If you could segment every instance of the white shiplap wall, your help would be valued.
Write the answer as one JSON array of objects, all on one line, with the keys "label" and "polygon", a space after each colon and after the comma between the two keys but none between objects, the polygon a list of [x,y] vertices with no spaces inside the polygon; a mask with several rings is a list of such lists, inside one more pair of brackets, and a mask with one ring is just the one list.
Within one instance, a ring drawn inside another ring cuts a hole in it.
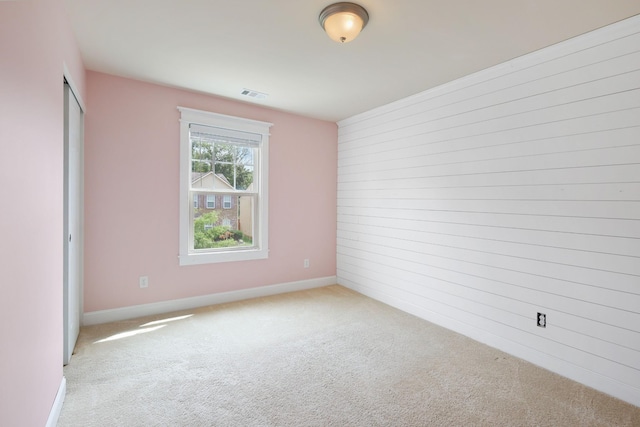
[{"label": "white shiplap wall", "polygon": [[[640,406],[640,15],[339,123],[337,282],[341,284]],[[536,326],[536,312],[546,313],[548,325],[545,329]]]}]

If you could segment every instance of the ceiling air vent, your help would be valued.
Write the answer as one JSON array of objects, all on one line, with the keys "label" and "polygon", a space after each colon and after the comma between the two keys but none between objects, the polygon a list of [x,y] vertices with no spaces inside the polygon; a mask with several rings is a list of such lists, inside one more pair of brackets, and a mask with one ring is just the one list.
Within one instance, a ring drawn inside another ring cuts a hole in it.
[{"label": "ceiling air vent", "polygon": [[246,88],[242,90],[241,95],[256,99],[266,99],[268,95],[269,94],[259,92]]}]

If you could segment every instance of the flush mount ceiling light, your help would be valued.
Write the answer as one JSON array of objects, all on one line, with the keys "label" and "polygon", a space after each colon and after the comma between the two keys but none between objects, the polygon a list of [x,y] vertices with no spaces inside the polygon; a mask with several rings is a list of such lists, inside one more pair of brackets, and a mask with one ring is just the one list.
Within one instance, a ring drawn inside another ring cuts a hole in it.
[{"label": "flush mount ceiling light", "polygon": [[319,16],[319,20],[320,24],[332,40],[341,43],[349,42],[355,39],[368,22],[369,16],[366,10],[359,5],[347,2],[342,2],[329,5],[323,9]]}]

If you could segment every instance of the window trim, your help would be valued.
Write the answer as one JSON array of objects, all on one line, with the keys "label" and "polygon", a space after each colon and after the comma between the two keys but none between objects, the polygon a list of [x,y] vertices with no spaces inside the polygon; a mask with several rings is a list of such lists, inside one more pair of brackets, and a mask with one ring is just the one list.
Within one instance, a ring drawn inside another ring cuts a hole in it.
[{"label": "window trim", "polygon": [[[269,173],[268,164],[270,127],[274,124],[183,107],[177,107],[180,112],[180,167],[179,240],[179,266],[224,262],[252,260],[268,258],[268,179]],[[193,204],[192,199],[188,204],[191,181],[191,150],[189,134],[189,124],[196,124],[252,133],[261,135],[261,141],[259,147],[260,154],[256,166],[258,176],[257,180],[258,184],[254,220],[253,237],[255,246],[249,249],[235,248],[231,250],[201,251],[196,252],[190,249],[190,217]]]},{"label": "window trim", "polygon": [[223,209],[232,209],[233,205],[232,196],[230,195],[223,195],[223,199],[222,206]]}]

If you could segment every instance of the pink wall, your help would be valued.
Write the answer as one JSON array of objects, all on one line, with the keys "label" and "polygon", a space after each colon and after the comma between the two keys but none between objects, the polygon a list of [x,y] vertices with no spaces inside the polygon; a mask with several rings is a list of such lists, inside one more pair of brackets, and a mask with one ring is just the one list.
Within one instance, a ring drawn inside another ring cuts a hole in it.
[{"label": "pink wall", "polygon": [[63,60],[67,65],[73,79],[79,85],[80,96],[84,96],[84,70],[60,0],[0,2],[0,198],[2,205],[0,216],[0,360],[0,426],[43,426],[46,422],[62,379],[62,307],[63,172]]},{"label": "pink wall", "polygon": [[[333,123],[309,119],[248,104],[92,72],[87,72],[87,89],[89,110],[85,118],[85,275],[84,308],[86,312],[209,294],[335,275],[337,143],[337,126]],[[179,267],[178,263],[179,127],[177,105],[274,123],[270,140],[270,207],[269,228],[270,258],[265,260]],[[149,275],[149,287],[140,290],[137,279],[142,275]],[[311,268],[303,269],[303,258],[311,259]]]}]

